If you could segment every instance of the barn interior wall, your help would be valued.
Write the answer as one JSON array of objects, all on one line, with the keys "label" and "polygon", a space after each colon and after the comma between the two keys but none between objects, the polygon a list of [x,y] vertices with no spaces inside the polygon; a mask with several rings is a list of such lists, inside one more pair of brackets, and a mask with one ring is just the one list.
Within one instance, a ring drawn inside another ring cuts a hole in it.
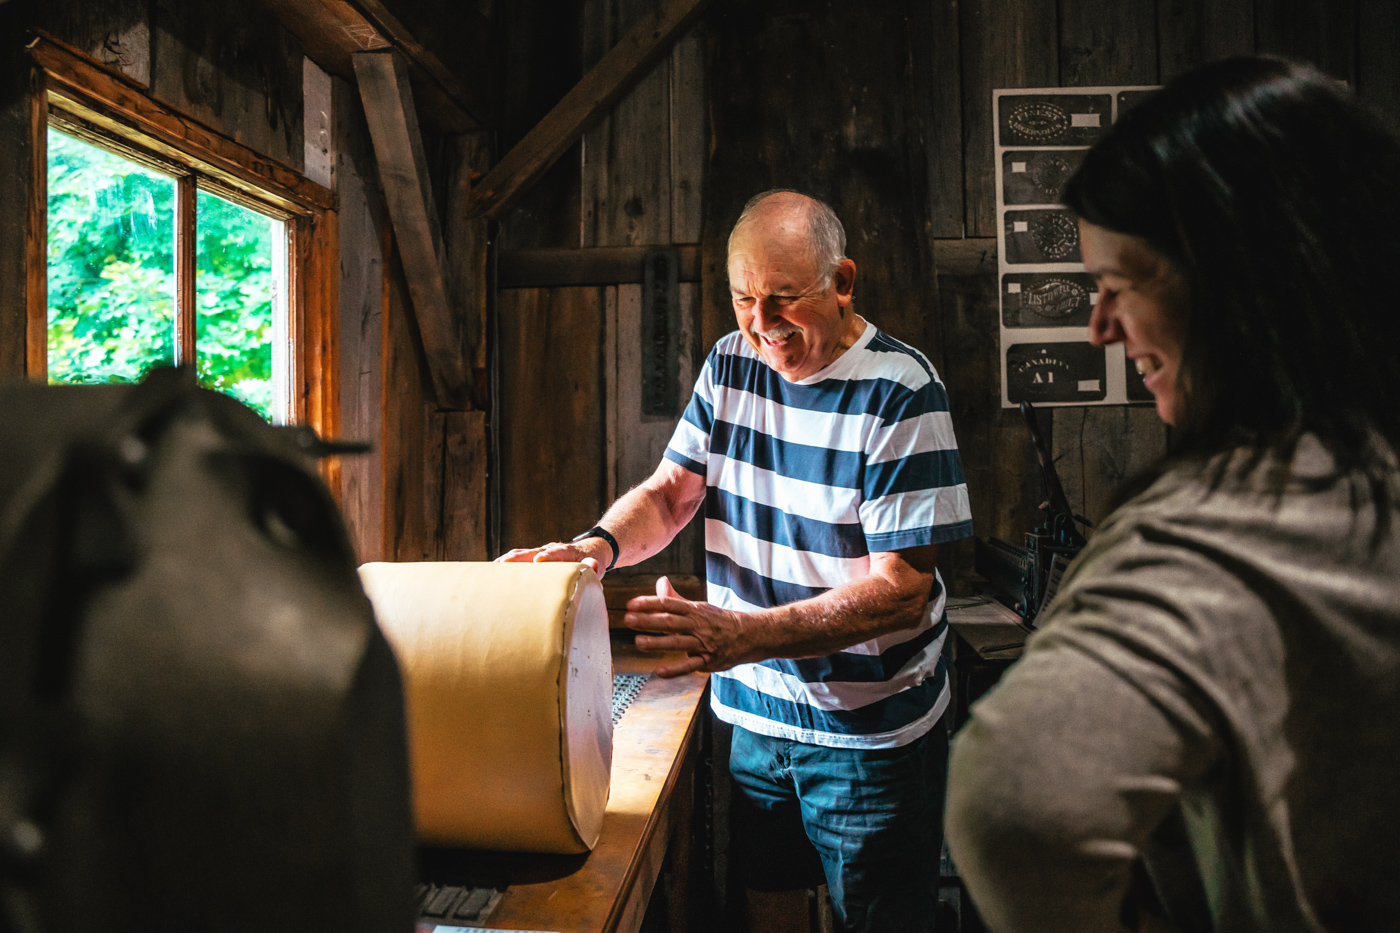
[{"label": "barn interior wall", "polygon": [[[361,559],[481,559],[485,557],[485,413],[440,411],[426,399],[422,355],[385,211],[384,196],[358,90],[353,84],[326,74],[304,56],[301,42],[275,22],[258,0],[198,5],[170,0],[16,0],[0,8],[7,49],[20,50],[31,30],[42,32],[127,75],[157,101],[336,191],[340,216],[339,355],[340,434],[373,443],[373,452],[341,462],[339,491],[352,540]],[[0,261],[6,273],[0,286],[0,373],[23,376],[27,288],[24,264],[30,173],[32,95],[25,93],[0,114],[0,163],[10,168],[0,180]],[[434,155],[435,185],[447,247],[449,286],[465,317],[485,317],[486,224],[465,220],[465,185],[490,162],[489,138],[482,133],[432,131],[426,134]],[[432,16],[449,18],[442,3],[409,3],[404,12],[425,30]],[[6,60],[4,79],[18,87],[28,82],[28,57],[15,53]],[[479,335],[470,348],[478,380],[485,382],[485,346]],[[434,35],[435,43],[453,47],[451,28]]]},{"label": "barn interior wall", "polygon": [[[609,284],[502,289],[499,298],[500,355],[501,549],[534,545],[574,535],[592,525],[615,497],[645,479],[655,468],[680,415],[647,415],[641,409],[642,286],[636,281]],[[499,241],[501,250],[692,245],[700,242],[706,137],[703,27],[683,38],[501,221]],[[653,0],[587,0],[564,8],[551,0],[511,5],[510,21],[502,144],[524,132],[649,9]],[[699,283],[682,282],[679,293],[680,319],[679,382],[687,399],[700,362]],[[687,527],[667,551],[629,570],[633,573],[699,574],[702,566],[700,521]],[[548,21],[576,25],[567,43]],[[527,57],[537,68],[519,65]]]},{"label": "barn interior wall", "polygon": [[[1308,60],[1354,86],[1361,97],[1400,126],[1400,60],[1391,43],[1400,15],[1388,0],[1164,0],[1142,4],[1100,0],[894,0],[874,13],[867,4],[781,0],[716,0],[688,42],[703,43],[704,118],[682,122],[689,131],[703,126],[704,139],[664,134],[666,114],[679,106],[674,81],[668,101],[659,72],[639,84],[585,139],[581,153],[562,159],[549,180],[502,224],[502,248],[692,241],[694,228],[666,228],[667,194],[698,199],[702,257],[696,361],[733,325],[724,273],[725,237],[746,198],[769,187],[795,187],[830,200],[848,228],[849,254],[858,264],[857,307],[873,323],[927,353],[948,386],[979,534],[1015,541],[1037,522],[1044,493],[1027,434],[1017,412],[1000,407],[995,227],[990,97],[992,88],[1160,83],[1198,64],[1232,54],[1260,52]],[[1150,406],[1042,410],[1040,420],[1075,512],[1102,519],[1117,487],[1165,452],[1169,434]],[[599,467],[592,449],[566,466],[572,481],[545,486],[533,480],[503,494],[504,513],[559,516],[507,522],[506,547],[572,532],[655,464],[665,427],[620,417],[609,423],[611,450]],[[594,295],[502,296],[502,328],[528,327],[541,307],[581,307],[579,341],[592,329],[607,347],[611,288],[603,288],[601,322]],[[632,15],[655,0],[582,0],[578,17],[582,68],[592,63]],[[584,405],[576,396],[564,407],[546,397],[512,408],[502,419],[502,431],[591,445],[566,422]],[[569,385],[605,408],[627,377],[608,354],[560,343],[555,356],[533,357],[540,366],[587,365],[591,375]],[[954,592],[966,592],[971,580],[971,543],[946,548],[940,562]],[[659,569],[700,568],[697,542],[657,561]],[[503,394],[527,395],[534,372],[502,372]],[[699,151],[706,160],[695,191],[674,165]],[[553,451],[533,453],[541,480],[565,467]],[[510,51],[541,47],[517,33]],[[614,380],[593,377],[595,364]]]},{"label": "barn interior wall", "polygon": [[[462,213],[473,176],[513,146],[656,0],[520,0],[470,4],[474,29],[489,21],[489,63],[498,119],[490,134],[426,132],[456,301],[473,321],[484,318],[487,234],[498,250],[699,245],[700,276],[681,286],[683,400],[706,351],[733,326],[724,277],[724,239],[744,200],[768,186],[795,187],[826,197],[844,219],[858,269],[857,306],[872,322],[928,354],[949,388],[979,534],[1015,539],[1035,523],[1042,494],[1027,436],[1015,412],[1000,408],[990,91],[998,87],[1157,83],[1202,62],[1236,52],[1272,52],[1312,61],[1344,80],[1400,127],[1400,58],[1391,46],[1400,15],[1389,0],[1164,0],[1142,5],[1102,0],[892,0],[873,15],[867,4],[781,0],[713,0],[704,19],[490,230]],[[124,72],[162,102],[295,169],[314,173],[323,156],[340,199],[340,387],[342,435],[374,441],[377,452],[342,466],[342,497],[362,558],[474,557],[576,533],[653,468],[677,419],[640,412],[640,285],[627,282],[504,288],[495,296],[494,340],[471,346],[476,387],[471,411],[440,412],[432,400],[357,90],[341,78],[321,76],[330,92],[309,114],[302,89],[312,85],[300,44],[251,0],[211,6],[162,0],[15,0],[0,7],[0,25],[14,38],[37,27]],[[1040,416],[1075,511],[1100,519],[1115,487],[1164,451],[1168,434],[1149,408],[1060,408]],[[0,118],[0,372],[24,372],[24,206],[28,201],[30,103],[21,97]],[[463,23],[439,0],[396,0],[388,5],[450,58]],[[703,565],[698,523],[639,572],[700,573]],[[970,544],[944,549],[945,575],[959,592],[971,579]],[[17,55],[0,78],[22,86],[28,72]]]}]

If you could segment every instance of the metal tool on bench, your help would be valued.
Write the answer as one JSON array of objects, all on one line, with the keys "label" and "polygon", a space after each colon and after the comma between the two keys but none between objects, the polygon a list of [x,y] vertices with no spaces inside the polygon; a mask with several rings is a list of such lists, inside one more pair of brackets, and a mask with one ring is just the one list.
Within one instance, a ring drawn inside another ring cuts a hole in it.
[{"label": "metal tool on bench", "polygon": [[987,580],[993,596],[1014,610],[1029,625],[1033,626],[1037,617],[1054,596],[1064,571],[1086,542],[1075,523],[1093,527],[1088,520],[1072,512],[1049,451],[1038,429],[1034,410],[1030,403],[1023,401],[1019,406],[1036,452],[1046,491],[1046,500],[1039,506],[1045,513],[1044,522],[1033,531],[1026,533],[1024,546],[1018,547],[996,538],[975,541],[974,569]]}]

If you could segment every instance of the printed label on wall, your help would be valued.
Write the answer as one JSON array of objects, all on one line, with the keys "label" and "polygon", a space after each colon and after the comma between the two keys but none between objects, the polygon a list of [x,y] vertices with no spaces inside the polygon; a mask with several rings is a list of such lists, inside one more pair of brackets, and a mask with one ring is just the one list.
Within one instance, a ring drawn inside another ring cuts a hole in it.
[{"label": "printed label on wall", "polygon": [[1050,406],[1150,403],[1153,398],[1120,344],[1098,349],[1087,343],[1086,326],[1099,292],[1082,264],[1077,221],[1060,203],[1063,186],[1080,164],[1086,150],[1102,137],[1117,118],[1154,90],[1151,86],[993,90],[992,96],[997,199],[1003,407],[1015,407],[1022,400]]}]

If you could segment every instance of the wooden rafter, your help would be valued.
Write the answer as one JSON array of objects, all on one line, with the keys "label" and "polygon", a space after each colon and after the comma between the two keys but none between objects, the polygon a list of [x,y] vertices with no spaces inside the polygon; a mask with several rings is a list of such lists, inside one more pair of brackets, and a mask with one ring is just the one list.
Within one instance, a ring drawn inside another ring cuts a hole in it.
[{"label": "wooden rafter", "polygon": [[469,377],[459,322],[450,304],[447,293],[441,230],[432,195],[422,141],[408,78],[406,61],[394,50],[356,53],[354,65],[386,200],[438,406],[445,409],[469,409]]},{"label": "wooden rafter", "polygon": [[469,77],[453,73],[394,17],[379,0],[262,0],[264,6],[286,29],[301,39],[306,55],[324,70],[350,81],[355,79],[352,57],[360,52],[393,48],[405,56],[415,80],[414,89],[429,110],[456,132],[494,124],[495,117],[489,80],[489,23],[475,11],[464,7],[454,14],[474,20],[474,28],[467,31],[480,39],[469,58],[484,62],[478,73]]},{"label": "wooden rafter", "polygon": [[496,218],[548,170],[589,127],[639,80],[700,17],[710,0],[666,0],[645,15],[473,189],[470,213]]}]

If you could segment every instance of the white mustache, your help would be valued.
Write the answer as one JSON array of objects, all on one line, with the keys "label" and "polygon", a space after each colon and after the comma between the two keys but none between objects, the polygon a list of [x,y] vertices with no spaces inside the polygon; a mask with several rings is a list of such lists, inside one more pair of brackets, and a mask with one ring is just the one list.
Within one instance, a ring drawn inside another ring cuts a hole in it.
[{"label": "white mustache", "polygon": [[775,327],[767,331],[753,331],[758,335],[772,342],[781,342],[799,331],[798,329],[788,324],[775,326]]}]

